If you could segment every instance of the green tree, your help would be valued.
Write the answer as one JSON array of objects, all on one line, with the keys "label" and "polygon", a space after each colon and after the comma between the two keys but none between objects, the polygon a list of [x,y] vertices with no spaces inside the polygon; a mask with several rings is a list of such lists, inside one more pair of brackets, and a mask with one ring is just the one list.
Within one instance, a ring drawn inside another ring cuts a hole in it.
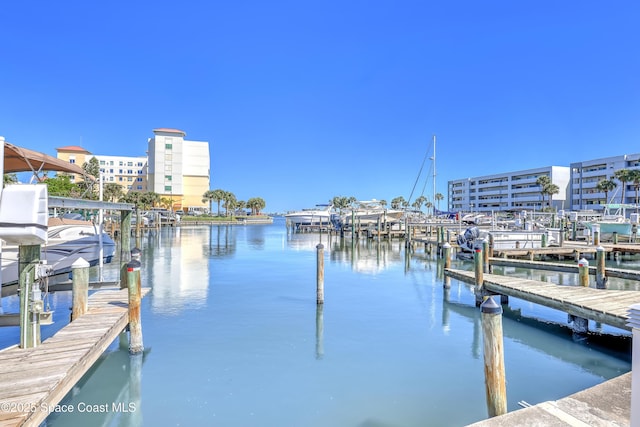
[{"label": "green tree", "polygon": [[12,173],[8,174],[4,174],[3,180],[4,184],[5,185],[14,184],[18,182],[18,179],[16,174],[15,173]]},{"label": "green tree", "polygon": [[547,193],[547,186],[551,184],[551,180],[549,176],[545,175],[544,175],[537,177],[536,184],[540,187],[541,199],[541,204],[544,205],[545,200],[545,196]]},{"label": "green tree", "polygon": [[598,182],[596,186],[596,189],[600,191],[605,193],[605,204],[608,203],[608,193],[617,187],[617,185],[615,181],[606,179],[603,179]]},{"label": "green tree", "polygon": [[614,172],[614,178],[621,182],[622,186],[621,203],[625,203],[626,183],[630,181],[631,181],[632,176],[631,172],[633,171],[631,170],[625,169],[621,169]]},{"label": "green tree", "polygon": [[437,209],[440,210],[440,201],[444,199],[444,198],[443,194],[439,193],[436,193],[435,196],[434,196],[437,203]]},{"label": "green tree", "polygon": [[236,206],[237,199],[234,193],[227,191],[224,192],[223,201],[223,206],[225,209],[225,216],[229,216],[229,211],[235,209],[235,204]]},{"label": "green tree", "polygon": [[422,205],[426,202],[428,201],[426,197],[422,195],[416,199],[412,205],[416,210],[421,210]]},{"label": "green tree", "polygon": [[116,202],[120,200],[124,195],[124,191],[122,186],[116,183],[109,182],[109,183],[104,184],[103,191],[103,197],[105,201],[112,202]]},{"label": "green tree", "polygon": [[69,176],[60,174],[52,178],[48,178],[44,181],[48,188],[47,189],[49,196],[71,197],[79,193],[78,189],[76,184],[72,183]]},{"label": "green tree", "polygon": [[209,190],[204,193],[203,198],[203,202],[210,202],[210,212],[212,212],[212,202],[217,202],[217,216],[220,216],[220,204],[224,199],[227,192],[221,189],[214,190]]},{"label": "green tree", "polygon": [[403,196],[399,196],[392,199],[391,204],[391,208],[394,209],[400,209],[400,208],[405,206],[407,202],[406,201]]},{"label": "green tree", "polygon": [[635,190],[635,196],[636,212],[638,212],[638,207],[639,199],[638,199],[640,187],[640,170],[630,170],[628,181],[632,182]]},{"label": "green tree", "polygon": [[86,174],[98,179],[100,175],[100,167],[98,159],[95,157],[91,157],[88,162],[86,162],[82,165],[82,169],[84,170]]},{"label": "green tree", "polygon": [[251,209],[252,215],[260,215],[260,211],[266,207],[266,203],[262,198],[258,197],[254,197],[247,200],[247,207]]}]

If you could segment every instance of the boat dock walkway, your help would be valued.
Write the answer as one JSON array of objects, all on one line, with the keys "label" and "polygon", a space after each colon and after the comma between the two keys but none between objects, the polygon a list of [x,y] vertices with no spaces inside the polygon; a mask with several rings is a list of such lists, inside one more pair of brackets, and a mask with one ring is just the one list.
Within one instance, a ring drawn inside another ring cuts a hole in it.
[{"label": "boat dock walkway", "polygon": [[[103,290],[93,293],[88,300],[88,312],[70,323],[37,347],[24,349],[15,346],[0,352],[0,427],[19,426],[39,426],[72,388],[93,365],[100,356],[125,328],[129,323],[128,302],[128,289],[121,290]],[[143,287],[141,296],[144,297],[151,289]]]},{"label": "boat dock walkway", "polygon": [[[558,263],[543,261],[534,261],[514,259],[494,258],[489,258],[489,263],[494,266],[503,266],[530,269],[537,269],[551,271],[574,273],[579,274],[579,266],[576,264]],[[611,277],[634,280],[640,281],[640,270],[634,270],[613,268],[605,267],[605,273],[607,277]],[[589,266],[589,275],[596,275],[597,270],[597,266]]]},{"label": "boat dock walkway", "polygon": [[513,426],[526,427],[562,427],[566,426],[579,427],[602,426],[629,426],[631,409],[631,373],[627,373],[595,386],[558,400],[544,402],[471,424],[467,427],[509,427]]},{"label": "boat dock walkway", "polygon": [[[498,294],[511,296],[562,311],[574,316],[595,321],[629,331],[632,329],[627,325],[628,317],[628,311],[631,305],[640,303],[640,292],[602,289],[578,286],[564,286],[546,282],[485,273],[483,277],[483,286],[487,291]],[[474,272],[446,269],[445,274],[450,277],[469,283],[475,283]]]}]

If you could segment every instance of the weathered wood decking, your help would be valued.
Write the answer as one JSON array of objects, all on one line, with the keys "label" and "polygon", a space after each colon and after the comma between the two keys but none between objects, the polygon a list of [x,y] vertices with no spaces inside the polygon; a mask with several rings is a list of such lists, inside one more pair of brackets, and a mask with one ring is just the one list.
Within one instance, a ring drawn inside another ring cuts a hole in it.
[{"label": "weathered wood decking", "polygon": [[[0,352],[0,427],[17,426],[37,426],[48,416],[49,409],[56,406],[124,329],[128,323],[128,289],[122,290],[105,290],[94,293],[89,298],[89,309],[87,313],[63,328],[36,348],[24,349],[14,347]],[[143,297],[149,292],[150,288],[144,288],[141,293]]]},{"label": "weathered wood decking", "polygon": [[[632,330],[626,324],[628,320],[628,310],[631,305],[640,303],[640,292],[600,289],[577,286],[566,286],[545,282],[500,275],[483,274],[484,286],[487,291],[511,296],[556,309],[560,310],[575,316],[599,322],[625,330]],[[469,283],[475,283],[474,272],[446,269],[445,274],[453,278]]]},{"label": "weathered wood decking", "polygon": [[[491,265],[500,266],[505,266],[529,269],[538,269],[550,271],[562,272],[579,273],[579,267],[577,263],[573,264],[548,262],[546,261],[536,261],[496,258],[490,258],[489,261]],[[605,270],[605,276],[633,280],[640,280],[640,270],[635,270],[612,268],[607,267]],[[597,270],[596,266],[589,266],[589,275],[596,275]]]}]

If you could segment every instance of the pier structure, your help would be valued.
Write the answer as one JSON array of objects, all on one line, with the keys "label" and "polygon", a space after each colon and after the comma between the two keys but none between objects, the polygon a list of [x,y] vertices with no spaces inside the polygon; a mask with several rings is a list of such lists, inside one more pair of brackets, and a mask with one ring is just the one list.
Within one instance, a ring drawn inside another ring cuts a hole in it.
[{"label": "pier structure", "polygon": [[[40,244],[19,244],[20,276],[18,286],[20,290],[20,313],[1,316],[0,323],[20,325],[20,344],[0,351],[0,401],[3,405],[0,411],[0,426],[35,426],[40,424],[57,406],[64,397],[93,365],[106,349],[126,327],[130,332],[130,352],[133,358],[142,353],[142,332],[140,320],[140,300],[149,292],[148,288],[141,288],[139,261],[130,262],[130,232],[122,233],[120,259],[125,276],[120,277],[120,289],[100,290],[88,296],[89,282],[88,263],[80,259],[72,266],[74,277],[72,282],[73,300],[71,322],[51,337],[41,342],[40,327],[43,317],[42,303],[39,286],[35,276],[40,254]],[[129,231],[132,205],[53,197],[48,197],[48,207],[56,209],[112,209],[121,211],[121,228]],[[3,295],[8,295],[7,287],[3,287]]]}]

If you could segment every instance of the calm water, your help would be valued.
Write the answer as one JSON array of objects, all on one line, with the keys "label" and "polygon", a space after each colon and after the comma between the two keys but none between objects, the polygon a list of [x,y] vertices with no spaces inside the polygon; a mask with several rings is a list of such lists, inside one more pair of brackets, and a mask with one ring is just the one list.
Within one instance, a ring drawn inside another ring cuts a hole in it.
[{"label": "calm water", "polygon": [[[431,256],[418,251],[406,262],[401,242],[361,242],[353,248],[349,239],[328,243],[325,235],[325,305],[318,310],[315,300],[315,249],[319,235],[288,235],[283,222],[277,219],[272,226],[221,226],[169,229],[143,237],[143,285],[154,289],[143,301],[144,359],[132,358],[116,342],[63,402],[76,410],[72,413],[51,415],[46,426],[195,426],[461,426],[486,418],[480,315],[469,286],[453,280],[449,293],[443,290],[440,265]],[[565,314],[513,299],[504,316],[505,358],[509,410],[518,410],[518,400],[532,404],[560,398],[631,370],[629,348],[624,343],[621,351],[605,351],[585,341],[573,339],[568,329],[547,322],[567,323]],[[52,297],[57,323],[43,328],[43,335],[51,335],[68,318],[70,294],[61,291]],[[16,328],[3,328],[1,345],[17,341]],[[4,311],[12,311],[17,304],[15,298],[4,301]],[[569,275],[545,275],[552,280],[571,280]],[[105,278],[113,277],[114,271],[107,269]],[[78,412],[96,408],[97,413]],[[469,267],[459,261],[457,268]]]}]

